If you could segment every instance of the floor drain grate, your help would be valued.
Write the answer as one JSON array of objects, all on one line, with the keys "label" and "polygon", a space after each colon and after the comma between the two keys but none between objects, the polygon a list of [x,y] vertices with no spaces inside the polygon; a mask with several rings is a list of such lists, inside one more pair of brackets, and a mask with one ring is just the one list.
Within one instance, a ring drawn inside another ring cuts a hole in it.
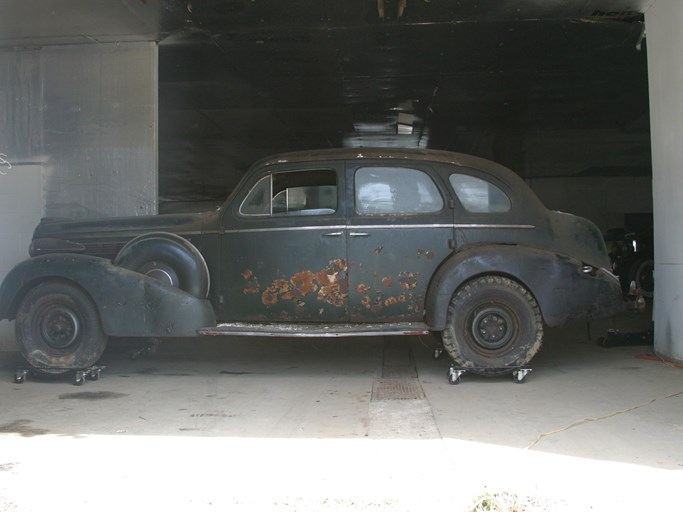
[{"label": "floor drain grate", "polygon": [[414,378],[383,378],[375,381],[373,385],[372,396],[372,401],[389,400],[420,400],[425,398],[424,393],[418,379]]}]

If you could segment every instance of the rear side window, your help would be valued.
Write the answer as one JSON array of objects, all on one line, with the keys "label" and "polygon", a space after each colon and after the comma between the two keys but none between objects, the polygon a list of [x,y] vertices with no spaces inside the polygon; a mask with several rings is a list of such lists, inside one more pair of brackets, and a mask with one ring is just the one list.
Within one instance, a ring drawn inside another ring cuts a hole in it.
[{"label": "rear side window", "polygon": [[482,179],[468,175],[462,174],[453,174],[448,178],[457,196],[463,206],[467,211],[475,213],[500,213],[509,211],[511,208],[511,203],[509,197],[499,188],[495,185]]},{"label": "rear side window", "polygon": [[357,213],[369,215],[376,214],[410,214],[431,213],[440,211],[444,205],[443,199],[437,187],[431,178],[424,172],[416,169],[397,167],[364,167],[357,170],[355,176],[355,206]]}]

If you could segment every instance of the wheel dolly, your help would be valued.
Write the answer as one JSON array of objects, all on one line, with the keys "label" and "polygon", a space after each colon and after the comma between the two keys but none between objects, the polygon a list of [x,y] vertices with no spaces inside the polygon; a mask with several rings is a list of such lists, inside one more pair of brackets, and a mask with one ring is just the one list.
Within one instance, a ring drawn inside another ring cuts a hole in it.
[{"label": "wheel dolly", "polygon": [[[454,362],[452,362],[447,373],[447,376],[449,384],[454,385],[459,384],[462,375],[468,372],[478,373],[477,369],[482,371],[487,370],[499,370],[508,372],[512,369],[512,375],[515,383],[521,384],[525,382],[526,377],[533,369],[527,366],[498,368],[481,368],[473,367],[467,368],[459,366]],[[433,355],[434,359],[438,360],[443,356],[445,349],[442,347],[438,347],[434,349]]]},{"label": "wheel dolly", "polygon": [[72,383],[75,385],[83,385],[86,379],[88,380],[95,381],[99,379],[101,373],[106,367],[103,365],[94,365],[87,368],[71,368],[62,374],[52,374],[45,369],[30,367],[18,367],[15,372],[14,381],[17,384],[23,384],[28,376],[62,375],[68,373],[73,373]]},{"label": "wheel dolly", "polygon": [[[475,367],[469,368],[465,368],[458,366],[454,363],[452,363],[447,374],[449,384],[454,385],[459,384],[462,375],[468,372],[472,372],[477,373],[477,370],[502,370],[509,371],[511,367],[501,368],[479,368]],[[527,375],[532,371],[532,368],[524,366],[525,367],[516,367],[512,368],[512,374],[514,382],[520,384],[524,383]]]}]

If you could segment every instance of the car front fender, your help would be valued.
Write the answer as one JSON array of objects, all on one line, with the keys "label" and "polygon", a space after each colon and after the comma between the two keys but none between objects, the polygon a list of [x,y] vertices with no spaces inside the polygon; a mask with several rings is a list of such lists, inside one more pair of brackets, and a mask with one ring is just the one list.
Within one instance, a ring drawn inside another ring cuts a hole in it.
[{"label": "car front fender", "polygon": [[515,280],[527,288],[536,299],[546,325],[558,326],[571,319],[585,318],[590,319],[607,317],[623,310],[625,306],[617,278],[606,270],[593,267],[577,260],[544,250],[517,246],[487,245],[473,247],[457,253],[443,263],[431,281],[426,300],[426,321],[432,330],[439,331],[445,329],[448,312],[448,306],[455,291],[467,281],[482,275],[502,275]]},{"label": "car front fender", "polygon": [[214,312],[210,302],[195,297],[177,288],[167,285],[147,276],[113,265],[108,259],[78,254],[53,254],[34,257],[19,264],[10,271],[0,287],[0,319],[14,320],[18,306],[26,292],[37,284],[50,280],[63,280],[76,284],[88,294],[97,307],[104,332],[109,336],[172,337],[196,336],[199,328],[216,325]]}]

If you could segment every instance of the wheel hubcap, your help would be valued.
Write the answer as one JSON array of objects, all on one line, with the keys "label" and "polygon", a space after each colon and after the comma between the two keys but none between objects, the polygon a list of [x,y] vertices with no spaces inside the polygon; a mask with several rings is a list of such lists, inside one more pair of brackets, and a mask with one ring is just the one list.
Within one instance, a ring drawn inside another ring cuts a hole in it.
[{"label": "wheel hubcap", "polygon": [[137,270],[138,272],[146,275],[168,285],[178,287],[179,285],[179,279],[178,275],[171,266],[163,262],[152,261],[144,264],[139,268]]},{"label": "wheel hubcap", "polygon": [[41,334],[44,342],[52,348],[63,349],[73,344],[79,335],[80,327],[80,323],[76,315],[69,309],[65,307],[55,307],[45,314],[40,324]]},{"label": "wheel hubcap", "polygon": [[477,312],[474,317],[472,323],[472,334],[476,343],[486,349],[493,350],[498,349],[506,345],[512,337],[513,333],[513,322],[510,314],[498,307],[488,307]]}]

